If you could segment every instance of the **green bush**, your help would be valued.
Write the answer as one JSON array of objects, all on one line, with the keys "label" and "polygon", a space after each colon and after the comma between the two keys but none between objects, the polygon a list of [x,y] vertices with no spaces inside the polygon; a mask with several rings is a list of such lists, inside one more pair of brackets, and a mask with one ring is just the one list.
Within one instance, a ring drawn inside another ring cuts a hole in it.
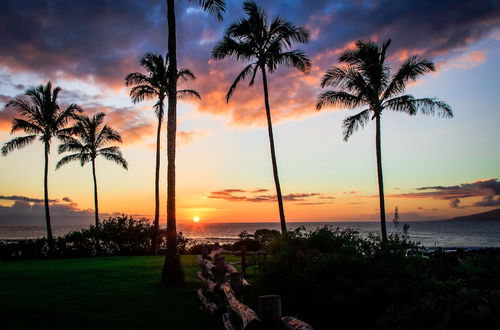
[{"label": "green bush", "polygon": [[[81,230],[68,233],[66,236],[55,238],[55,253],[54,257],[65,258],[77,257],[104,256],[145,255],[149,254],[151,249],[151,239],[153,231],[153,226],[146,218],[136,219],[125,215],[105,219],[100,223],[99,230],[93,225]],[[38,259],[48,257],[48,246],[47,239],[22,240],[6,243],[0,243],[0,259],[8,260],[29,259]],[[180,232],[177,235],[179,249],[181,253],[186,252],[192,241]],[[160,238],[159,253],[164,253],[166,248],[166,230],[161,228],[159,232]]]},{"label": "green bush", "polygon": [[298,316],[317,329],[493,329],[500,323],[498,290],[500,261],[498,256],[488,257],[489,261],[469,256],[462,259],[450,254],[439,253],[429,256],[420,255],[421,246],[411,242],[405,236],[391,235],[385,247],[378,236],[372,235],[365,237],[350,229],[343,230],[326,227],[308,233],[302,228],[289,233],[288,237],[277,236],[269,245],[268,250],[270,254],[257,281],[257,294],[281,294],[284,315]]}]

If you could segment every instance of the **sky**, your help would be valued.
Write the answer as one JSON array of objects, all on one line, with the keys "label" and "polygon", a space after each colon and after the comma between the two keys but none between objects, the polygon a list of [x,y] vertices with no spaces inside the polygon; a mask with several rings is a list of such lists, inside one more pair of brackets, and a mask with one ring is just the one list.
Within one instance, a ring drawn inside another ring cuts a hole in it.
[{"label": "sky", "polygon": [[[483,0],[361,1],[303,0],[263,1],[255,1],[272,17],[279,15],[310,30],[311,42],[291,46],[301,49],[312,59],[312,70],[308,75],[286,68],[279,69],[268,78],[278,164],[287,221],[374,221],[378,219],[378,193],[375,152],[375,124],[371,122],[345,142],[342,138],[342,120],[356,110],[338,108],[315,111],[316,98],[321,91],[320,80],[327,69],[337,64],[339,54],[360,39],[381,42],[392,38],[387,60],[395,70],[407,56],[416,55],[431,59],[438,69],[408,86],[407,92],[417,97],[435,97],[448,103],[453,109],[454,119],[408,115],[385,112],[382,121],[382,151],[388,220],[398,206],[402,221],[435,220],[487,211],[500,207],[500,105],[500,2]],[[130,72],[145,72],[138,62],[146,52],[166,53],[167,36],[165,1],[147,0],[70,1],[56,0],[5,0],[0,2],[0,145],[19,135],[10,135],[11,119],[19,114],[5,104],[13,97],[20,96],[29,88],[51,81],[62,88],[59,98],[61,107],[74,103],[84,108],[87,115],[104,111],[106,123],[120,132],[123,138],[121,149],[129,164],[128,171],[102,158],[96,161],[101,218],[121,214],[152,218],[154,211],[155,130],[157,123],[150,100],[133,105],[123,78]],[[189,222],[197,215],[204,222],[232,222],[279,221],[272,171],[261,81],[259,77],[253,87],[242,83],[228,104],[224,95],[245,64],[231,59],[216,61],[210,59],[211,50],[229,24],[244,16],[242,1],[228,1],[223,21],[219,22],[202,11],[192,2],[178,0],[176,4],[179,67],[189,67],[198,78],[179,87],[199,90],[203,100],[178,103],[177,184],[177,217],[179,222]],[[43,148],[39,142],[0,158],[0,224],[43,224]],[[56,171],[55,164],[60,158],[54,141],[50,155],[49,194],[54,224],[92,223],[93,213],[92,168],[77,163],[69,164]],[[164,222],[166,208],[166,156],[162,148],[161,217]],[[163,132],[162,147],[167,142]]]}]

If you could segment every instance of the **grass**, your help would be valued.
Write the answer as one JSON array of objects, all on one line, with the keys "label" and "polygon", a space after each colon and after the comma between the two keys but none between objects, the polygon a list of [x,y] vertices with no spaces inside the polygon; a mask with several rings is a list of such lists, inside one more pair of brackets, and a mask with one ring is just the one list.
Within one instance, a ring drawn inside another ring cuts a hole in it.
[{"label": "grass", "polygon": [[82,258],[78,259],[20,261],[12,262],[0,262],[0,329],[6,329],[200,329],[213,328],[213,323],[207,315],[199,310],[200,305],[195,290],[200,286],[196,274],[199,268],[196,262],[196,256],[182,256],[187,284],[184,288],[174,288],[162,287],[159,282],[163,260],[162,256]]}]

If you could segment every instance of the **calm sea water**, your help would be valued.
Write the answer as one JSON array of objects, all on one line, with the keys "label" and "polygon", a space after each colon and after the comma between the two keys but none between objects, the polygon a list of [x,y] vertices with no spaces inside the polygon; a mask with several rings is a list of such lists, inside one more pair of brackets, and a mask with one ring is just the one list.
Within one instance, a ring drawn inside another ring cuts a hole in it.
[{"label": "calm sea water", "polygon": [[[410,226],[409,234],[411,240],[420,242],[427,248],[439,247],[500,247],[500,222],[461,222],[439,221],[437,222],[407,222]],[[252,233],[258,229],[274,229],[279,230],[279,223],[178,223],[178,229],[186,236],[199,241],[208,242],[233,242],[242,231]],[[296,222],[288,224],[290,230],[302,226],[309,230],[313,230],[326,225],[336,227],[354,229],[365,235],[379,232],[381,226],[376,222],[329,222],[301,223]],[[38,238],[46,236],[45,226],[0,226],[0,240],[25,239]],[[53,231],[55,236],[61,236],[70,232],[81,229],[81,226],[54,226]],[[388,223],[388,232],[395,232],[394,227],[392,223]],[[402,227],[404,223],[399,226]]]}]

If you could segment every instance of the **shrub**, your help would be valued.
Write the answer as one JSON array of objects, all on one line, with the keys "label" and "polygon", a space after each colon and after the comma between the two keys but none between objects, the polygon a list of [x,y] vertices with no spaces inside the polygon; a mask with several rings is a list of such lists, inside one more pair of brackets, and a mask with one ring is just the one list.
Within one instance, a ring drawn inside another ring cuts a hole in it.
[{"label": "shrub", "polygon": [[419,256],[417,252],[421,247],[403,236],[391,235],[385,247],[377,235],[365,237],[350,229],[343,230],[325,227],[309,233],[302,228],[289,233],[288,237],[277,236],[269,245],[270,255],[258,277],[257,288],[258,294],[281,294],[284,315],[295,315],[309,323],[316,329],[424,329],[435,329],[494,328],[500,321],[498,312],[499,296],[493,289],[498,290],[500,260],[486,262],[480,258],[467,257],[461,260],[449,254],[436,254],[429,257]]},{"label": "shrub", "polygon": [[[151,245],[151,239],[153,231],[153,225],[145,218],[137,219],[125,215],[112,217],[102,221],[98,229],[93,225],[81,230],[68,233],[66,236],[55,238],[55,257],[65,258],[74,257],[106,256],[139,255],[145,255],[150,253]],[[22,240],[6,243],[0,243],[0,259],[8,260],[29,259],[36,259],[48,257],[48,247],[47,240],[45,239]],[[180,231],[177,235],[180,253],[184,253],[192,242],[192,240],[183,236]],[[166,229],[161,229],[159,233],[160,237],[160,253],[164,253],[166,248]]]}]

